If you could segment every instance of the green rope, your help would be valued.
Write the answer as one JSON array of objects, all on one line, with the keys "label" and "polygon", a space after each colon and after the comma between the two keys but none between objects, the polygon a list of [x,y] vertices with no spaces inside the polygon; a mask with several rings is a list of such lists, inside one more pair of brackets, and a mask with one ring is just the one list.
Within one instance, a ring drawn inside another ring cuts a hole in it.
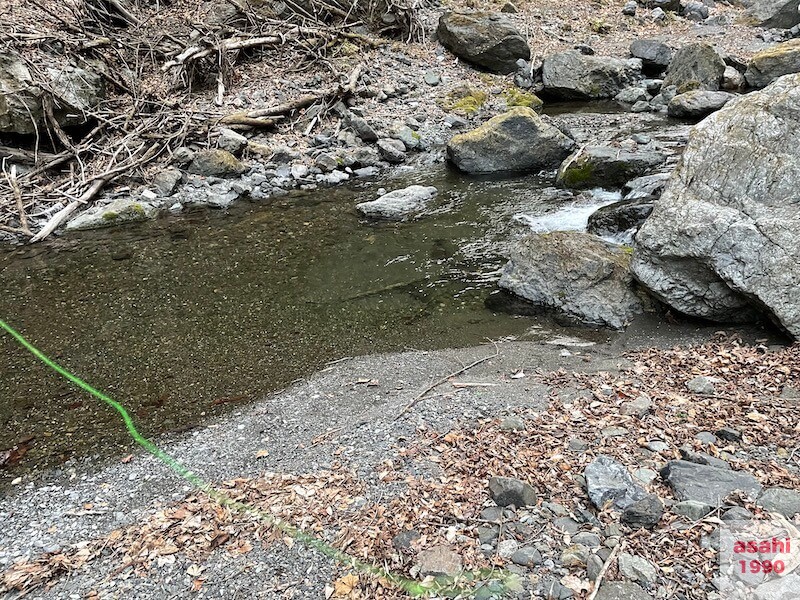
[{"label": "green rope", "polygon": [[[39,350],[19,333],[0,318],[0,327],[13,337],[18,343],[47,366],[69,381],[114,409],[121,417],[129,434],[136,443],[171,469],[222,506],[241,513],[253,515],[265,520],[269,526],[278,530],[352,569],[379,577],[414,596],[424,596],[434,594],[453,596],[470,596],[474,594],[473,590],[460,587],[445,583],[440,583],[432,587],[396,574],[383,567],[379,567],[360,560],[336,548],[269,513],[247,504],[234,500],[208,483],[204,481],[178,460],[161,450],[152,442],[140,434],[131,417],[123,405],[87,383],[61,366]],[[494,573],[493,579],[508,579],[502,573]]]}]

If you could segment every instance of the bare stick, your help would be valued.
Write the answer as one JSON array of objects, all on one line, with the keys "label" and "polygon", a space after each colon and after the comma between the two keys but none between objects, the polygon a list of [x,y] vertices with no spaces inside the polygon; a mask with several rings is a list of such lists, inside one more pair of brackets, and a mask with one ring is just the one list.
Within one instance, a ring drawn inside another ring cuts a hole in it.
[{"label": "bare stick", "polygon": [[438,380],[429,386],[409,402],[400,413],[393,420],[397,420],[409,411],[412,407],[429,393],[439,386],[451,379],[488,360],[495,358],[499,355],[499,348],[495,342],[491,342],[495,345],[495,353],[478,359],[458,370]]},{"label": "bare stick", "polygon": [[10,173],[5,173],[8,182],[12,190],[16,203],[19,214],[21,229],[25,235],[31,236],[32,234],[29,227],[25,211],[21,191],[17,179],[16,166],[12,165]]},{"label": "bare stick", "polygon": [[36,153],[31,151],[3,146],[0,146],[0,160],[8,158],[15,162],[19,162],[29,164],[35,164],[37,160],[48,161],[53,160],[57,155],[40,152]]},{"label": "bare stick", "polygon": [[594,600],[598,593],[603,579],[611,564],[616,559],[616,555],[620,552],[624,544],[624,540],[621,540],[614,548],[603,565],[594,582],[593,583],[594,586],[592,591],[586,600]]}]

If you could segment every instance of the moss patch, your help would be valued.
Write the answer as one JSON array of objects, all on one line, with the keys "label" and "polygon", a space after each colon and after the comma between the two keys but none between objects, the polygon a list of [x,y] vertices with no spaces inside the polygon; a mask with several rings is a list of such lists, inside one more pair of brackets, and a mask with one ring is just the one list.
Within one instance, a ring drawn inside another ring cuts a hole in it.
[{"label": "moss patch", "polygon": [[535,94],[526,92],[517,88],[508,88],[503,93],[507,106],[510,107],[521,106],[530,108],[540,113],[543,105],[542,100],[537,96]]},{"label": "moss patch", "polygon": [[573,161],[564,171],[559,174],[559,182],[566,187],[571,188],[575,187],[577,188],[581,187],[587,182],[592,180],[594,176],[594,166],[588,161],[581,162]]},{"label": "moss patch", "polygon": [[465,85],[457,88],[448,94],[446,98],[441,103],[442,108],[447,111],[462,115],[471,115],[477,112],[487,100],[487,94],[480,90]]}]

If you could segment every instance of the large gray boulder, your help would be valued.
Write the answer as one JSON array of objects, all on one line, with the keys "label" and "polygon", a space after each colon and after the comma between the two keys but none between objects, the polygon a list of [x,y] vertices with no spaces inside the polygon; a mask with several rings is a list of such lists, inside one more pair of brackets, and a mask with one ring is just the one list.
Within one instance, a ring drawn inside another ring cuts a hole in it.
[{"label": "large gray boulder", "polygon": [[800,74],[784,76],[761,91],[739,97],[697,125],[692,132],[682,158],[651,214],[637,234],[632,266],[634,274],[654,295],[684,314],[713,320],[733,322],[751,319],[756,309],[764,310],[795,337],[800,337],[800,208],[796,184],[800,179]]},{"label": "large gray boulder", "polygon": [[596,187],[620,187],[632,179],[645,174],[666,160],[666,154],[651,150],[638,150],[630,151],[610,146],[585,146],[569,157],[562,164],[557,175],[557,182],[565,187],[576,189],[582,189]]},{"label": "large gray boulder", "polygon": [[474,130],[454,136],[449,141],[446,149],[448,160],[461,170],[470,173],[529,172],[556,167],[570,152],[574,145],[572,140],[555,127],[547,123],[532,109],[525,107],[516,107],[506,113],[494,117]]},{"label": "large gray boulder", "polygon": [[744,75],[749,86],[756,88],[763,88],[779,77],[785,75],[800,72],[800,39],[793,39],[762,51],[753,56]]},{"label": "large gray boulder", "polygon": [[444,13],[440,18],[437,30],[439,41],[448,49],[460,58],[486,69],[500,73],[510,73],[516,71],[518,59],[529,60],[530,50],[526,41],[509,18],[499,13],[479,11],[465,12],[455,11]]},{"label": "large gray boulder", "polygon": [[673,85],[677,87],[679,94],[693,89],[716,90],[720,88],[726,64],[713,47],[704,43],[694,43],[682,47],[675,52],[667,70],[667,73],[662,85],[662,89]]},{"label": "large gray boulder", "polygon": [[638,59],[622,60],[605,56],[586,55],[574,50],[549,55],[544,59],[542,75],[545,93],[562,99],[577,100],[612,98],[624,89],[638,81],[641,77],[642,62]]},{"label": "large gray boulder", "polygon": [[630,255],[623,248],[609,244],[594,235],[577,232],[555,232],[546,234],[529,234],[513,247],[509,261],[504,267],[499,286],[540,306],[552,308],[583,322],[619,329],[624,328],[642,309],[642,304],[635,292],[634,283],[628,267]]},{"label": "large gray boulder", "polygon": [[[45,92],[35,81],[29,69],[21,58],[13,54],[0,54],[0,132],[23,134],[33,134],[44,125],[44,112],[42,102]],[[104,99],[105,89],[102,76],[93,70],[72,65],[67,65],[59,68],[49,67],[43,71],[46,86],[53,94],[53,115],[58,123],[63,127],[79,124],[85,122],[84,112],[96,107]]]},{"label": "large gray boulder", "polygon": [[672,60],[673,52],[671,48],[662,42],[651,39],[636,39],[631,44],[629,50],[633,57],[641,59],[645,70],[658,73],[666,69]]},{"label": "large gray boulder", "polygon": [[744,4],[748,6],[747,15],[751,18],[754,25],[768,28],[789,29],[794,26],[800,24],[800,11],[798,10],[799,0],[750,0]]},{"label": "large gray boulder", "polygon": [[688,119],[701,119],[723,107],[729,101],[736,97],[733,93],[722,91],[694,90],[674,96],[667,106],[669,116]]}]

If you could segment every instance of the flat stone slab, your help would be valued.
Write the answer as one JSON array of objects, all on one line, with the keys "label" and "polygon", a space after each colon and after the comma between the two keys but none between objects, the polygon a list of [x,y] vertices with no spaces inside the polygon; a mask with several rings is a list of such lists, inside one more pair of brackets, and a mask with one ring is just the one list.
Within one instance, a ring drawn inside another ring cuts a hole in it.
[{"label": "flat stone slab", "polygon": [[735,491],[741,491],[755,498],[761,491],[762,487],[754,476],[744,472],[725,469],[678,460],[669,462],[661,471],[661,476],[671,487],[676,498],[681,501],[692,500],[712,506],[717,506],[722,503],[727,496]]}]

